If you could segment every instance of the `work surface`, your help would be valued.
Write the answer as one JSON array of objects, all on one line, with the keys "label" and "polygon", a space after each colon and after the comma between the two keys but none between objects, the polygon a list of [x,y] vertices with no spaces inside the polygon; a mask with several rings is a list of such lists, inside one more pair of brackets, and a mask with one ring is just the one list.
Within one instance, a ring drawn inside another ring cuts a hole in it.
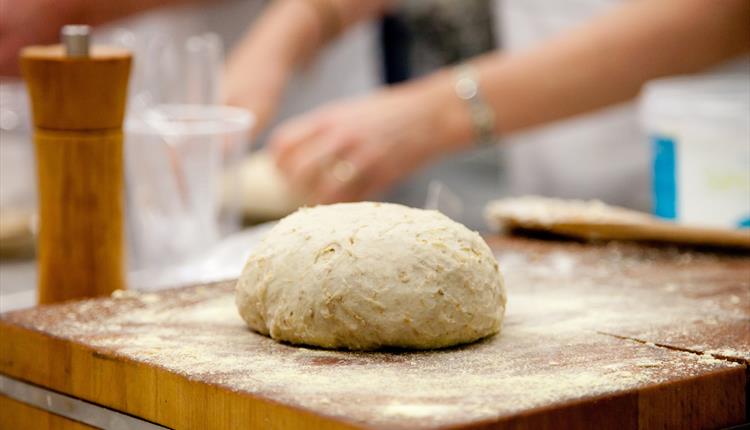
[{"label": "work surface", "polygon": [[397,352],[359,353],[318,350],[281,344],[247,330],[234,308],[233,283],[189,287],[152,294],[124,293],[111,298],[84,301],[9,313],[0,318],[0,372],[170,427],[180,428],[243,427],[274,428],[499,428],[580,426],[634,428],[710,428],[742,423],[746,416],[747,365],[750,360],[750,257],[621,244],[597,245],[494,238],[489,241],[497,253],[510,295],[502,334],[472,345],[431,352]]}]

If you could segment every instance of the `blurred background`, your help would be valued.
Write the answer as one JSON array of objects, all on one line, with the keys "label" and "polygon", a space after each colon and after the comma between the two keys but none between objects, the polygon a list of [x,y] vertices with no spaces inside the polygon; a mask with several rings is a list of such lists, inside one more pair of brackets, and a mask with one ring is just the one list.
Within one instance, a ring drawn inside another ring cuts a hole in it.
[{"label": "blurred background", "polygon": [[[275,65],[286,37],[281,30],[270,30],[270,3],[256,0],[229,0],[205,3],[165,1],[124,2],[120,12],[90,1],[52,2],[31,0],[1,3],[0,58],[3,76],[0,82],[0,280],[3,311],[33,300],[36,187],[29,101],[18,72],[17,53],[22,45],[55,43],[61,26],[85,17],[94,27],[93,43],[121,45],[133,51],[135,60],[130,80],[125,135],[127,244],[131,285],[149,288],[233,275],[251,243],[267,228],[266,222],[286,215],[302,203],[264,149],[277,126],[330,102],[371,93],[381,88],[403,84],[482,54],[499,51],[510,57],[561,35],[580,24],[611,12],[621,1],[579,0],[569,2],[465,0],[406,0],[365,12],[346,29],[338,28],[317,53],[297,62],[290,70],[278,71]],[[534,194],[570,199],[597,199],[680,222],[731,228],[748,227],[750,215],[750,59],[743,53],[714,60],[698,74],[647,80],[636,98],[561,121],[555,121],[501,135],[500,144],[478,147],[429,162],[371,198],[436,209],[477,230],[486,230],[482,211],[488,201],[506,196]],[[243,105],[231,99],[232,90],[248,87],[259,99]]]}]

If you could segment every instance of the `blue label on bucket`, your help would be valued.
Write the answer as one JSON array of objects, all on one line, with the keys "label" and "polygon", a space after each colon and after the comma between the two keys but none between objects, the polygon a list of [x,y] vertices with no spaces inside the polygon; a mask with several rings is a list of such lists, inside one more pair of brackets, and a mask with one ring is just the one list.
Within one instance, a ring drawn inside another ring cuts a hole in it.
[{"label": "blue label on bucket", "polygon": [[651,138],[653,154],[653,190],[654,214],[662,218],[675,220],[677,216],[676,156],[675,151],[675,143],[673,139],[666,137],[652,134]]}]

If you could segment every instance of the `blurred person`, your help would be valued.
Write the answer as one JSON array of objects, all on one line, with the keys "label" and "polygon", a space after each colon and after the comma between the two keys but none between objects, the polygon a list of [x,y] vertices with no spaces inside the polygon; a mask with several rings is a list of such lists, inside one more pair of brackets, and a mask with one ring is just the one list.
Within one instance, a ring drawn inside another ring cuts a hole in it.
[{"label": "blurred person", "polygon": [[[88,24],[94,26],[94,40],[110,40],[119,29],[130,30],[141,42],[161,37],[177,42],[185,40],[191,36],[207,32],[218,33],[225,47],[230,49],[235,46],[249,26],[253,32],[257,18],[263,15],[264,8],[274,9],[275,2],[259,0],[227,0],[210,2],[206,0],[129,0],[107,1],[83,0],[0,0],[0,76],[18,76],[18,55],[22,47],[35,44],[59,43],[59,29],[66,24]],[[258,120],[255,127],[258,132],[275,117],[286,118],[303,112],[325,101],[366,92],[379,84],[378,50],[375,30],[363,17],[357,17],[358,26],[344,36],[332,42],[318,55],[305,63],[305,68],[295,68],[280,74],[277,65],[288,60],[283,49],[275,50],[284,44],[284,40],[295,34],[295,28],[284,24],[281,32],[270,31],[258,37],[258,44],[264,46],[263,57],[242,72],[242,82],[253,85],[254,102],[244,104],[254,110]],[[134,66],[139,67],[137,57]],[[283,74],[283,86],[279,79]]]},{"label": "blurred person", "polygon": [[[261,118],[272,116],[275,95],[283,92],[287,76],[291,70],[302,68],[330,41],[348,32],[348,27],[360,17],[386,14],[383,20],[380,37],[383,51],[383,77],[386,82],[391,83],[426,74],[440,66],[492,50],[495,46],[492,24],[492,0],[407,0],[403,1],[315,0],[276,1],[250,30],[244,40],[233,52],[227,66],[225,93],[230,104],[248,107],[259,114]],[[462,219],[476,225],[480,222],[479,211],[474,209],[483,206],[487,198],[496,195],[497,181],[486,181],[487,177],[497,178],[499,159],[493,152],[488,158],[486,151],[470,151],[464,156],[454,157],[412,176],[389,193],[384,199],[422,207],[437,181],[448,186],[447,190],[461,192],[468,187],[474,191],[469,195],[465,195],[462,202],[463,213],[476,220]],[[259,63],[271,70],[276,70],[277,81],[271,87],[248,78]],[[347,70],[332,72],[343,82],[352,78]],[[295,194],[304,198],[304,189],[297,188]],[[347,11],[343,20],[338,17],[341,10]]]},{"label": "blurred person", "polygon": [[[290,78],[296,71],[309,69],[309,64],[323,48],[335,40],[343,28],[348,28],[361,21],[380,16],[390,1],[382,0],[363,1],[351,0],[329,0],[305,0],[283,0],[270,2],[260,18],[252,24],[247,33],[229,57],[226,68],[224,84],[225,100],[230,104],[248,108],[255,114],[260,130],[264,128],[276,114],[277,107],[287,89]],[[338,68],[325,71],[342,86],[352,79],[357,79],[350,67],[360,61],[355,54],[340,63]]]},{"label": "blurred person", "polygon": [[[648,145],[638,132],[634,109],[625,103],[636,97],[643,84],[652,79],[676,74],[697,73],[747,52],[750,48],[750,3],[743,0],[708,2],[700,0],[667,0],[655,1],[573,0],[553,3],[539,0],[505,0],[498,7],[506,50],[482,56],[459,68],[447,68],[420,79],[387,88],[367,96],[328,104],[280,125],[269,142],[278,164],[294,188],[307,191],[310,201],[323,203],[364,199],[380,195],[418,169],[445,156],[476,147],[476,141],[489,142],[493,136],[508,136],[517,152],[509,154],[511,192],[551,195],[569,198],[600,198],[609,203],[647,210],[649,205]],[[336,23],[333,27],[339,33],[357,21],[382,11],[380,1],[318,0],[308,13],[308,43],[297,58],[309,58],[331,36],[323,37],[326,19]],[[235,103],[243,104],[242,94],[251,94],[236,87]],[[234,64],[241,68],[242,47],[235,53]]]}]

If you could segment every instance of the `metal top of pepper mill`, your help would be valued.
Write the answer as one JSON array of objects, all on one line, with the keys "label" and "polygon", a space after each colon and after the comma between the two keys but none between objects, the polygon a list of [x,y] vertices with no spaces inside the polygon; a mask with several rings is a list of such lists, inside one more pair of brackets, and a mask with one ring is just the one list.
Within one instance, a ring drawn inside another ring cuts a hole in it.
[{"label": "metal top of pepper mill", "polygon": [[64,25],[61,30],[61,42],[64,47],[67,56],[72,57],[85,57],[89,56],[91,27],[87,25]]}]

